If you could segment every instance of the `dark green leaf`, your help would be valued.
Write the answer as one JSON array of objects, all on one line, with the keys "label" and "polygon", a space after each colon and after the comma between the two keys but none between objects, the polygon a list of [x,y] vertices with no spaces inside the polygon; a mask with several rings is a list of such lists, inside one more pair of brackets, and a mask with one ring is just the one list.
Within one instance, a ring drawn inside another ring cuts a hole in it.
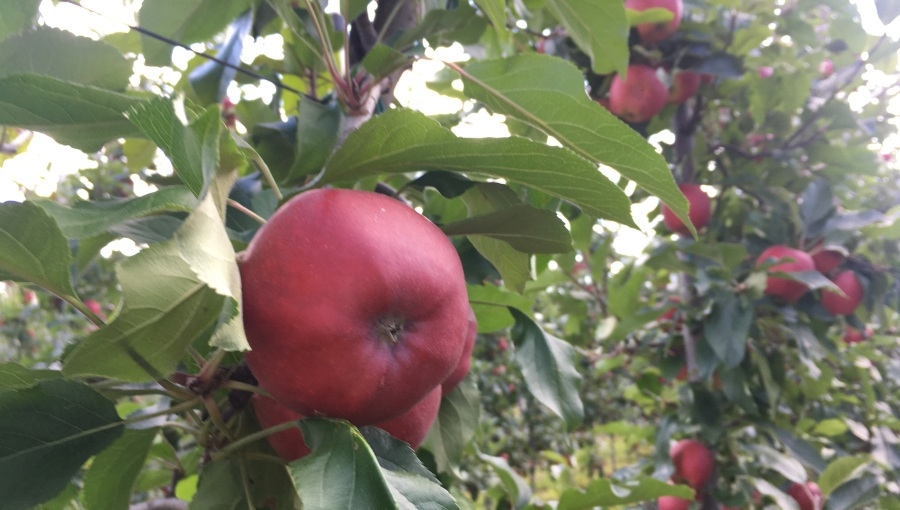
[{"label": "dark green leaf", "polygon": [[531,499],[531,490],[526,481],[513,470],[509,465],[506,459],[479,453],[479,458],[489,465],[500,479],[503,489],[508,496],[513,508],[518,509],[522,509],[528,504]]},{"label": "dark green leaf", "polygon": [[431,171],[426,173],[407,184],[407,186],[416,189],[423,189],[426,187],[431,187],[435,189],[445,198],[454,198],[462,195],[475,184],[475,183],[463,175],[451,172],[439,171]]},{"label": "dark green leaf", "polygon": [[830,494],[825,505],[825,510],[847,510],[859,508],[874,508],[866,505],[876,499],[882,491],[882,485],[877,476],[871,474],[864,477],[851,480],[843,484]]},{"label": "dark green leaf", "polygon": [[40,4],[40,0],[0,0],[0,11],[3,15],[0,19],[0,40],[31,27],[35,21],[38,14]]},{"label": "dark green leaf", "polygon": [[12,75],[30,73],[49,76],[65,81],[116,91],[124,90],[132,73],[132,64],[127,60],[114,48],[105,43],[88,38],[76,36],[70,32],[42,26],[30,31],[24,32],[0,42],[0,78]]},{"label": "dark green leaf", "polygon": [[712,312],[705,321],[703,330],[706,341],[712,348],[718,358],[728,367],[735,367],[743,360],[746,350],[746,339],[755,314],[755,309],[752,303],[748,302],[740,295],[725,291],[717,293],[713,302]]},{"label": "dark green leaf", "polygon": [[[699,64],[691,68],[692,71],[704,74],[707,74],[724,78],[736,79],[743,76],[744,70],[740,60],[730,54],[718,53],[706,58]],[[766,33],[768,36],[768,29]]]},{"label": "dark green leaf", "polygon": [[29,387],[40,381],[62,377],[61,372],[57,370],[37,369],[28,368],[13,362],[7,362],[5,363],[0,363],[0,392],[9,390],[25,388]]},{"label": "dark green leaf", "polygon": [[834,213],[834,198],[830,185],[827,180],[820,178],[812,181],[803,192],[801,197],[800,214],[803,221],[806,234],[810,237],[817,237],[823,234],[825,225],[828,219]]},{"label": "dark green leaf", "polygon": [[467,377],[457,387],[454,391],[443,397],[438,415],[421,447],[433,453],[437,465],[438,471],[444,473],[450,472],[460,462],[464,449],[474,435],[478,422],[480,408],[479,391],[472,377]]},{"label": "dark green leaf", "polygon": [[0,204],[0,275],[11,276],[18,280],[32,282],[59,296],[75,296],[75,292],[71,284],[70,275],[71,256],[68,243],[51,217],[38,206],[30,202],[19,203],[8,202]]},{"label": "dark green leaf", "polygon": [[383,77],[388,75],[395,70],[410,64],[412,58],[384,44],[376,44],[366,55],[362,62],[364,68],[375,77]]},{"label": "dark green leaf", "polygon": [[565,421],[570,429],[580,424],[584,416],[584,408],[579,394],[579,390],[582,379],[575,367],[575,350],[570,344],[543,331],[530,317],[514,308],[509,308],[517,322],[511,333],[517,347],[515,358],[522,371],[527,387],[536,399]]},{"label": "dark green leaf", "polygon": [[763,496],[769,497],[775,500],[779,508],[783,510],[800,510],[796,500],[766,480],[757,478],[752,478],[751,481],[756,490]]},{"label": "dark green leaf", "polygon": [[[249,456],[234,455],[219,461],[209,463],[202,468],[196,493],[190,503],[189,510],[243,510],[249,508],[257,508],[269,510],[300,510],[302,506],[285,465],[263,458],[253,458]],[[241,453],[263,453],[258,451],[268,446],[264,441],[254,445],[250,445],[249,452],[245,450]],[[246,501],[248,492],[253,503]],[[271,451],[265,451],[271,456]]]},{"label": "dark green leaf", "polygon": [[280,182],[289,183],[294,183],[306,176],[320,171],[332,153],[338,141],[342,120],[342,115],[337,102],[322,103],[302,95],[299,102],[295,138],[295,161],[285,176],[276,176]]},{"label": "dark green leaf", "polygon": [[628,63],[628,48],[627,43],[629,26],[623,3],[617,2],[586,0],[547,0],[547,5],[564,27],[569,35],[583,52],[591,57],[592,68],[593,72],[600,75],[615,72],[624,73]]},{"label": "dark green leaf", "polygon": [[520,138],[494,139],[465,139],[457,137],[434,121],[413,110],[392,110],[370,120],[350,135],[326,166],[323,183],[353,180],[366,176],[416,171],[426,169],[482,174],[508,179],[571,202],[589,214],[633,226],[629,200],[620,189],[607,180],[592,164],[566,149],[548,146]]},{"label": "dark green leaf", "polygon": [[237,72],[235,68],[240,66],[244,40],[249,36],[253,23],[253,10],[248,10],[230,24],[223,43],[219,46],[216,56],[218,60],[231,64],[232,67],[227,67],[213,60],[207,60],[192,70],[188,75],[188,80],[202,104],[220,103],[224,97],[228,87],[234,78]]},{"label": "dark green leaf", "polygon": [[775,427],[774,430],[775,434],[788,451],[799,460],[819,474],[824,470],[826,466],[825,462],[817,448],[811,444],[797,437],[793,432],[780,428]]},{"label": "dark green leaf", "polygon": [[796,459],[764,444],[749,445],[749,449],[757,455],[761,464],[779,473],[790,481],[798,483],[803,483],[807,481],[807,474],[802,464]]},{"label": "dark green leaf", "polygon": [[0,480],[0,500],[6,510],[27,509],[39,503],[50,500],[66,487],[72,477],[87,459],[105,449],[122,433],[123,427],[112,403],[84,384],[62,379],[39,381],[34,387],[0,393]]},{"label": "dark green leaf", "polygon": [[81,500],[87,510],[100,510],[127,509],[131,500],[133,486],[142,468],[158,429],[153,428],[139,430],[127,429],[118,440],[94,459],[84,479],[84,486]]},{"label": "dark green leaf", "polygon": [[558,510],[588,510],[598,507],[609,507],[632,504],[644,501],[653,500],[663,496],[674,496],[686,499],[693,499],[694,493],[689,487],[682,485],[674,485],[648,477],[639,478],[623,481],[602,478],[593,480],[585,490],[573,489],[566,490],[561,496],[559,501]]},{"label": "dark green leaf", "polygon": [[564,253],[572,250],[570,233],[554,212],[525,205],[520,205],[476,216],[450,224],[441,227],[446,235],[483,235],[506,242],[519,251],[526,253]]},{"label": "dark green leaf", "polygon": [[87,152],[96,152],[108,141],[122,137],[140,136],[140,131],[123,115],[132,107],[143,101],[139,98],[88,86],[65,82],[48,76],[26,75],[17,75],[0,79],[0,125],[10,125],[45,133],[60,143],[69,145]]}]

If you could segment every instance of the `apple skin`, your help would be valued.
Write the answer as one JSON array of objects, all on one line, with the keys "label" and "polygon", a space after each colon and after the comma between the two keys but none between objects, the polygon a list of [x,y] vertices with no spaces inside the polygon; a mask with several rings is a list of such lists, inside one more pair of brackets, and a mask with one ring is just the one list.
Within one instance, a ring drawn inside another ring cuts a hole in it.
[{"label": "apple skin", "polygon": [[470,308],[460,259],[451,242],[434,224],[401,202],[377,193],[340,189],[315,189],[292,198],[273,215],[250,242],[239,263],[242,286],[244,328],[252,350],[244,355],[259,384],[277,400],[302,415],[342,418],[360,426],[382,422],[406,412],[448,377],[460,360],[466,338]]},{"label": "apple skin", "polygon": [[823,500],[822,493],[819,487],[815,482],[809,481],[804,484],[798,483],[793,483],[788,489],[787,493],[798,502],[800,510],[821,510],[823,505]]},{"label": "apple skin", "polygon": [[845,333],[843,337],[843,341],[848,344],[853,344],[860,343],[869,338],[875,333],[872,328],[867,326],[864,332],[858,330],[850,326],[846,326]]},{"label": "apple skin", "polygon": [[811,256],[814,262],[816,270],[824,274],[828,274],[836,268],[843,262],[845,258],[844,254],[837,250],[821,249],[811,253]]},{"label": "apple skin", "polygon": [[[760,265],[770,258],[775,259],[790,258],[794,260],[776,264],[768,269],[769,272],[798,272],[814,270],[816,266],[811,256],[804,252],[785,245],[774,245],[763,251],[756,260],[756,266]],[[765,294],[778,297],[790,303],[796,302],[808,289],[806,285],[801,282],[788,279],[771,276],[767,278]]]},{"label": "apple skin", "polygon": [[696,94],[700,87],[702,79],[700,74],[691,71],[683,70],[673,74],[668,96],[667,101],[668,104],[680,104]]},{"label": "apple skin", "polygon": [[477,321],[474,312],[470,307],[468,324],[465,341],[462,355],[455,369],[441,385],[443,394],[445,395],[451,393],[466,376],[469,373],[471,365],[471,356],[477,335]]},{"label": "apple skin", "polygon": [[[417,449],[424,440],[436,418],[441,404],[441,388],[435,388],[422,400],[405,413],[392,419],[373,425],[384,430],[394,437],[408,443],[412,449]],[[290,410],[273,399],[257,394],[250,400],[261,429],[268,428],[289,421],[301,420],[304,416]],[[289,462],[305,456],[311,452],[299,428],[291,428],[266,437],[270,444],[279,456]]]},{"label": "apple skin", "polygon": [[657,499],[657,505],[659,510],[690,510],[691,500],[684,499],[674,496],[662,496]]},{"label": "apple skin", "polygon": [[670,457],[675,468],[674,481],[684,481],[697,492],[706,485],[710,479],[715,467],[715,459],[710,450],[702,443],[696,440],[686,439],[678,442],[670,448]]},{"label": "apple skin", "polygon": [[683,4],[682,0],[626,0],[625,4],[626,8],[638,11],[643,11],[652,8],[662,8],[667,9],[674,14],[672,20],[665,22],[640,24],[635,27],[642,41],[648,44],[654,44],[666,39],[676,32],[680,24],[683,12]]},{"label": "apple skin", "polygon": [[658,77],[654,68],[639,64],[635,64],[628,67],[626,79],[617,74],[613,77],[609,91],[609,111],[631,124],[648,121],[662,110],[665,105],[668,94],[668,89]]},{"label": "apple skin", "polygon": [[[711,202],[709,197],[702,189],[699,185],[691,183],[685,183],[678,185],[679,189],[689,202],[689,218],[698,231],[708,224],[711,214]],[[663,224],[671,231],[683,235],[690,235],[688,228],[675,214],[668,206],[662,205]]]},{"label": "apple skin", "polygon": [[842,296],[827,289],[823,289],[821,298],[821,302],[824,308],[830,313],[834,315],[847,315],[852,313],[859,305],[863,298],[864,290],[858,278],[854,272],[850,270],[840,271],[834,278],[832,282],[847,296]]}]

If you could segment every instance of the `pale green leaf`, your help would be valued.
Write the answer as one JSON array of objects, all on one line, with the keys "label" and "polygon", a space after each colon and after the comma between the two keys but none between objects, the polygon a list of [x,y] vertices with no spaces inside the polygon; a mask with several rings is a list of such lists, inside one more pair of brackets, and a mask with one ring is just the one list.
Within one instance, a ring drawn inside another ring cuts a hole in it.
[{"label": "pale green leaf", "polygon": [[40,0],[0,0],[0,10],[3,14],[0,18],[0,39],[3,39],[21,31],[31,27],[36,20],[40,4]]},{"label": "pale green leaf", "polygon": [[480,254],[492,264],[500,274],[505,287],[517,292],[522,293],[525,289],[525,284],[533,278],[530,256],[515,249],[506,242],[484,236],[473,235],[468,237],[470,242]]},{"label": "pale green leaf", "polygon": [[662,496],[674,496],[689,500],[694,498],[694,493],[690,488],[684,485],[674,485],[652,478],[640,477],[635,479],[619,480],[601,478],[593,480],[584,490],[576,489],[568,489],[561,495],[557,510],[588,510],[598,507],[613,507],[621,505],[627,505],[656,499]]},{"label": "pale green leaf", "polygon": [[439,472],[451,472],[459,463],[462,458],[464,449],[475,434],[480,412],[480,394],[473,378],[467,377],[449,394],[443,396],[438,416],[421,446],[433,454]]},{"label": "pale green leaf", "polygon": [[872,459],[870,455],[859,455],[851,457],[843,457],[836,459],[829,463],[818,479],[818,484],[824,495],[827,496],[840,486],[848,481],[861,476],[864,467],[870,463]]},{"label": "pale green leaf", "polygon": [[158,428],[137,430],[127,429],[118,440],[94,459],[84,479],[83,495],[81,499],[87,510],[102,510],[127,509],[131,500],[133,486],[143,466],[152,443],[157,434]]},{"label": "pale green leaf", "polygon": [[0,391],[25,388],[29,387],[40,381],[62,377],[61,372],[57,370],[39,369],[32,369],[13,362],[8,362],[4,363],[0,363]]},{"label": "pale green leaf", "polygon": [[591,57],[592,69],[596,74],[608,74],[615,71],[623,74],[628,63],[628,48],[627,44],[629,27],[623,2],[604,0],[547,0],[548,7],[560,21],[579,48]]}]

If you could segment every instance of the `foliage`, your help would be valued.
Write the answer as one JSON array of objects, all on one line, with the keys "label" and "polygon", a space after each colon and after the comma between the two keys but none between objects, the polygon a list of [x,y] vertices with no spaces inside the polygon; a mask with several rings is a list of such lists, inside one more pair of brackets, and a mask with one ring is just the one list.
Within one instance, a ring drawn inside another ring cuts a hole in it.
[{"label": "foliage", "polygon": [[[628,11],[620,1],[378,1],[372,18],[366,1],[344,0],[333,14],[314,1],[144,0],[132,31],[91,39],[45,25],[35,1],[0,1],[0,158],[26,150],[28,132],[35,131],[92,154],[100,165],[61,183],[56,195],[0,204],[0,362],[0,492],[6,508],[121,508],[176,497],[188,508],[554,508],[635,507],[665,495],[692,498],[691,488],[671,483],[670,443],[686,437],[702,440],[718,459],[712,482],[697,493],[697,508],[796,508],[786,489],[792,482],[818,481],[829,509],[900,507],[900,174],[897,170],[897,40],[865,33],[850,3],[698,0],[687,5],[678,33],[656,45],[642,44],[631,24],[667,20],[665,13]],[[314,453],[289,465],[274,456],[247,405],[256,381],[246,368],[238,258],[264,220],[291,196],[325,185],[377,190],[411,203],[451,237],[463,263],[479,330],[470,377],[445,399],[429,436],[417,451],[379,430],[316,417],[298,423]],[[855,271],[865,291],[864,303],[849,316],[831,317],[819,298],[837,269],[778,275],[800,281],[811,289],[794,305],[765,294],[768,263],[756,265],[757,256],[772,244],[840,255],[840,269]],[[651,65],[669,84],[677,73],[699,73],[705,83],[686,102],[668,105],[649,122],[628,126],[603,107],[613,75],[636,63]],[[431,92],[457,105],[452,114],[431,114],[400,105],[398,78],[425,63],[444,65],[426,84]],[[668,233],[658,219],[661,203],[689,224],[681,183],[699,183],[712,197],[712,218],[695,236]],[[509,137],[466,138],[459,129],[488,112],[504,123]],[[279,43],[284,55],[247,58],[246,45],[264,40]],[[100,256],[103,246],[124,238],[138,244],[139,254]],[[185,64],[171,51],[174,42],[194,49]],[[863,342],[844,342],[847,329],[871,332]],[[466,60],[446,62],[447,48],[465,49]],[[899,14],[877,2],[884,24]],[[136,182],[153,191],[136,197]]]}]

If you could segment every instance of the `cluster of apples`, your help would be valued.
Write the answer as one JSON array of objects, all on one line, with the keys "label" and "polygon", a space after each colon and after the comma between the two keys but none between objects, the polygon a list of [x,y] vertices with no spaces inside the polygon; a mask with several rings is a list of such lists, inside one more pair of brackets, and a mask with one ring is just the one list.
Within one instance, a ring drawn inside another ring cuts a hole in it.
[{"label": "cluster of apples", "polygon": [[[669,86],[660,79],[657,66],[635,63],[628,67],[625,75],[615,75],[611,81],[607,99],[601,101],[613,114],[632,124],[646,122],[655,116],[668,104],[679,104],[696,94],[702,82],[710,77],[688,70],[668,70]],[[637,24],[635,28],[643,45],[652,46],[668,38],[676,32],[680,24],[683,11],[683,0],[626,0],[626,8],[637,11],[658,8],[669,10],[673,16],[671,20],[665,22]]]},{"label": "cluster of apples", "polygon": [[[317,189],[297,195],[282,206],[256,234],[239,260],[242,289],[244,326],[251,349],[244,356],[260,385],[272,398],[256,395],[251,403],[262,428],[306,417],[322,416],[346,420],[358,426],[375,425],[417,448],[436,419],[442,396],[454,390],[468,372],[478,324],[469,304],[461,262],[451,242],[432,222],[402,202],[378,193],[340,189]],[[296,427],[268,437],[276,452],[288,461],[296,459],[310,452]]]},{"label": "cluster of apples", "polygon": [[[713,454],[702,442],[692,439],[683,439],[671,446],[669,454],[675,470],[670,481],[674,483],[684,483],[694,489],[696,495],[695,500],[701,500],[715,469],[715,459]],[[692,501],[674,496],[663,496],[657,499],[658,510],[689,510]]]}]

